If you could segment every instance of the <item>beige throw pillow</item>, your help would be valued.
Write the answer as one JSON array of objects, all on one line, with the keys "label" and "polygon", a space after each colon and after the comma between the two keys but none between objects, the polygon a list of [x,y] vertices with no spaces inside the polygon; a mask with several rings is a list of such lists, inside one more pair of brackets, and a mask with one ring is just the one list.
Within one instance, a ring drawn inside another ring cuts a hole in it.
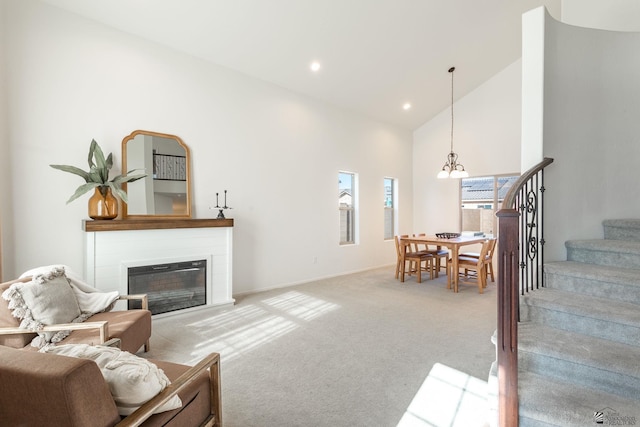
[{"label": "beige throw pillow", "polygon": [[[94,360],[99,367],[110,389],[120,415],[129,415],[168,386],[170,382],[165,373],[152,362],[116,348],[103,346],[92,346],[84,344],[67,344],[48,348],[40,351],[61,355]],[[179,408],[183,405],[180,399],[177,395],[171,399],[152,413],[158,413]]]},{"label": "beige throw pillow", "polygon": [[65,274],[75,294],[80,310],[84,313],[89,313],[93,314],[105,311],[110,311],[119,296],[119,291],[101,292],[85,283],[77,273],[73,272],[71,268],[62,264],[43,266],[31,269],[23,273],[20,278],[31,276],[35,276],[47,273],[56,268],[60,268],[64,269]]},{"label": "beige throw pillow", "polygon": [[[7,301],[14,317],[21,319],[20,327],[37,333],[43,326],[82,321],[86,319],[82,315],[74,292],[65,275],[64,268],[55,268],[47,273],[34,276],[30,282],[16,283],[10,286],[1,296]],[[41,333],[31,344],[37,347],[41,347],[51,342],[55,343],[60,341],[69,335],[70,331]]]}]

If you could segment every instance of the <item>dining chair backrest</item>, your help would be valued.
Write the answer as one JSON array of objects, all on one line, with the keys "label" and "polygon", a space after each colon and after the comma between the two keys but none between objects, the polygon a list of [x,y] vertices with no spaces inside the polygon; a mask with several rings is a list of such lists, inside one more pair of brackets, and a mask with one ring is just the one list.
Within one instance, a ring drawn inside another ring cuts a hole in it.
[{"label": "dining chair backrest", "polygon": [[402,258],[400,250],[400,240],[401,236],[396,235],[395,237],[394,235],[394,240],[396,251],[397,260],[396,264],[395,277],[397,280],[399,277],[401,265],[401,260]]},{"label": "dining chair backrest", "polygon": [[402,246],[401,239],[403,238],[410,237],[407,235],[396,235],[394,240],[395,240],[396,253],[399,260],[401,256],[402,254]]},{"label": "dining chair backrest", "polygon": [[[414,246],[415,246],[415,250],[416,252],[421,250],[428,250],[428,246],[426,243],[421,245],[425,246],[423,248],[423,249],[420,248],[421,243],[415,243]],[[414,237],[422,237],[426,236],[426,233],[421,233],[417,234],[413,234]]]},{"label": "dining chair backrest", "polygon": [[[460,254],[458,257],[458,270],[464,269],[464,276],[466,277],[469,270],[476,272],[475,278],[476,277],[479,293],[483,293],[483,290],[486,285],[486,267],[487,261],[486,261],[488,252],[491,245],[491,239],[488,239],[482,242],[482,246],[480,252],[477,257],[475,256],[468,256],[464,254]],[[451,277],[459,274],[459,271],[453,271],[451,262],[447,263],[451,269],[451,273],[448,277],[448,283],[447,287],[449,288],[451,284]],[[454,291],[457,292],[457,282],[454,280]]]},{"label": "dining chair backrest", "polygon": [[480,253],[479,260],[482,260],[484,263],[487,258],[489,253],[489,251],[492,245],[492,242],[494,242],[494,239],[487,239],[482,243],[482,247]]},{"label": "dining chair backrest", "polygon": [[[401,281],[404,282],[404,277],[407,272],[406,265],[408,261],[410,265],[408,271],[409,275],[416,271],[419,284],[421,281],[421,274],[423,270],[429,271],[431,279],[433,279],[433,256],[423,252],[412,251],[412,247],[411,243],[403,243],[400,239],[410,237],[407,235],[400,235],[394,237],[397,255],[396,274],[396,280],[401,274]],[[425,263],[425,268],[420,264]]]},{"label": "dining chair backrest", "polygon": [[488,253],[491,245],[491,239],[487,239],[482,242],[480,252],[475,255],[470,256],[463,253],[458,256],[459,260],[464,260],[468,263],[471,262],[480,266],[487,262]]},{"label": "dining chair backrest", "polygon": [[487,241],[489,241],[489,245],[488,250],[486,256],[487,260],[489,261],[493,258],[493,254],[496,246],[497,240],[496,238],[492,238]]},{"label": "dining chair backrest", "polygon": [[493,265],[493,256],[497,242],[497,238],[492,238],[489,242],[489,247],[487,253],[485,257],[485,273],[491,277],[491,281],[495,283],[495,279]]}]

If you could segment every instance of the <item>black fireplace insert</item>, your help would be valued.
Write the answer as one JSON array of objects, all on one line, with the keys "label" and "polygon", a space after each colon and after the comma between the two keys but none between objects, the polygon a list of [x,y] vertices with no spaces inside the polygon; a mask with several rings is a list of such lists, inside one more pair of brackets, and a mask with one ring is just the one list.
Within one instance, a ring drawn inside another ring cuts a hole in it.
[{"label": "black fireplace insert", "polygon": [[[206,260],[177,262],[128,268],[128,294],[147,294],[150,312],[157,314],[206,305],[206,273],[207,265]],[[141,308],[141,303],[131,299],[128,303],[129,309]]]}]

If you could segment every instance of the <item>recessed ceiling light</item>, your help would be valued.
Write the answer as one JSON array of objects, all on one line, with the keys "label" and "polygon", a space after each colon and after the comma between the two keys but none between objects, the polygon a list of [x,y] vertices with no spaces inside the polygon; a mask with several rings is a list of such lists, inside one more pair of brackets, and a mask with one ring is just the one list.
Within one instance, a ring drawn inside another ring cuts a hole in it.
[{"label": "recessed ceiling light", "polygon": [[411,109],[411,104],[409,103],[405,103],[402,108],[405,110],[407,110]]},{"label": "recessed ceiling light", "polygon": [[313,72],[317,72],[320,70],[321,66],[319,62],[315,61],[310,64],[310,68]]}]

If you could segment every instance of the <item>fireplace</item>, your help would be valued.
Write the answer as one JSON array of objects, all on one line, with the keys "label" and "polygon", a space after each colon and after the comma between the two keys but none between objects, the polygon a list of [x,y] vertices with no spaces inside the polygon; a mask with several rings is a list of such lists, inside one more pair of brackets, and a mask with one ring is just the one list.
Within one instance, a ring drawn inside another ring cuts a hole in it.
[{"label": "fireplace", "polygon": [[[163,313],[206,305],[207,301],[207,285],[206,281],[207,275],[207,263],[205,259],[131,267],[127,268],[128,294],[148,294],[149,309],[154,315]],[[129,309],[140,308],[142,304],[138,301],[133,300],[128,302]]]},{"label": "fireplace", "polygon": [[[202,290],[199,291],[200,300],[206,299],[206,304],[186,310],[195,310],[234,303],[233,294],[233,219],[157,219],[152,220],[144,219],[128,219],[113,221],[83,221],[85,233],[85,257],[84,276],[87,283],[102,292],[116,291],[122,295],[130,293],[129,282],[129,269],[145,266],[150,266],[207,260],[204,280],[206,297],[202,297]],[[119,301],[114,310],[126,309],[128,304],[124,301]],[[158,316],[169,316],[182,312],[176,309]],[[189,281],[200,283],[198,278]],[[191,266],[187,263],[187,268],[200,268]]]}]

